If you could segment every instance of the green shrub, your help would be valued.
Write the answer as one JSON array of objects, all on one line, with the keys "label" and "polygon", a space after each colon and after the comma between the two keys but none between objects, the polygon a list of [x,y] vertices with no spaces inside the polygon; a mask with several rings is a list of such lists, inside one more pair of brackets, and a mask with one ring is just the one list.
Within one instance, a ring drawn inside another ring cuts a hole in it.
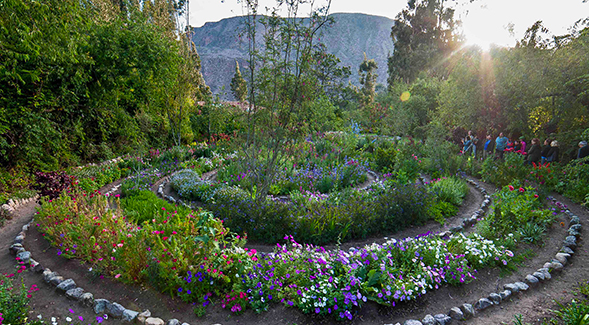
[{"label": "green shrub", "polygon": [[453,177],[443,177],[439,179],[434,179],[431,184],[429,190],[442,200],[449,203],[453,204],[455,206],[460,206],[464,198],[468,192],[468,185],[462,180],[456,177],[452,176]]},{"label": "green shrub", "polygon": [[144,190],[136,192],[134,195],[122,198],[120,201],[126,217],[131,221],[137,224],[141,224],[145,222],[148,222],[155,218],[156,215],[162,215],[166,213],[166,211],[176,211],[181,214],[185,215],[190,213],[190,210],[182,206],[174,205],[157,197],[157,195],[150,191]]},{"label": "green shrub", "polygon": [[515,235],[529,242],[539,242],[541,229],[543,234],[547,228],[553,223],[557,216],[556,208],[544,209],[538,192],[533,187],[522,187],[517,183],[505,187],[494,195],[495,204],[490,214],[479,226],[480,233],[488,238],[498,238]]},{"label": "green shrub", "polygon": [[530,168],[524,165],[524,156],[518,153],[505,152],[504,156],[504,160],[496,160],[492,157],[487,158],[484,162],[481,171],[481,176],[484,181],[492,183],[499,187],[503,187],[517,180],[524,180],[529,178]]},{"label": "green shrub", "polygon": [[586,197],[589,196],[589,157],[588,157],[578,161],[573,161],[562,170],[560,181],[557,187],[558,191],[570,198],[574,201],[578,203],[584,202]]},{"label": "green shrub", "polygon": [[431,215],[432,219],[438,222],[442,225],[446,224],[445,223],[445,219],[453,216],[458,213],[458,208],[451,203],[444,201],[437,201],[429,208],[428,214]]}]

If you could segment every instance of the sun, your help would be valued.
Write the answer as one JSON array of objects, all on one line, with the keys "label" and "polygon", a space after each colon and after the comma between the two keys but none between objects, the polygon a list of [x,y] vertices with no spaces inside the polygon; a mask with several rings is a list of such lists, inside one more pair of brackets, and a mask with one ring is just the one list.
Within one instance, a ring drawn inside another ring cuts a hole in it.
[{"label": "sun", "polygon": [[480,47],[484,50],[488,50],[492,45],[501,46],[515,46],[515,41],[509,30],[512,23],[507,23],[497,18],[502,16],[491,8],[478,6],[473,6],[462,19],[462,32],[466,39],[466,43],[472,45],[476,45]]}]

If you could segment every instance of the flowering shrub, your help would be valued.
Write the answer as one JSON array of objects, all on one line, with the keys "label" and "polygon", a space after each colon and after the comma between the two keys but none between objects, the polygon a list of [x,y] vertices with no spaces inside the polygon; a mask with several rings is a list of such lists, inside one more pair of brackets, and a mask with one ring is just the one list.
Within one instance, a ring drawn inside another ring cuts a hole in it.
[{"label": "flowering shrub", "polygon": [[384,189],[377,191],[361,191],[349,190],[332,194],[328,199],[318,193],[304,192],[296,192],[291,203],[286,203],[269,199],[263,200],[260,204],[237,187],[216,191],[214,200],[206,204],[206,208],[214,213],[216,217],[222,219],[229,228],[236,232],[249,234],[252,240],[273,244],[282,240],[285,234],[293,234],[303,242],[318,244],[332,243],[341,240],[360,239],[386,231],[396,231],[412,225],[422,224],[433,217],[429,209],[432,203],[433,197],[424,187],[411,185],[397,185],[393,187],[385,185]]},{"label": "flowering shrub", "polygon": [[80,168],[74,168],[69,173],[77,179],[73,182],[87,192],[92,192],[121,178],[123,174],[122,171],[117,164],[109,164],[104,166],[99,166],[93,165]]},{"label": "flowering shrub", "polygon": [[412,300],[445,283],[458,284],[472,280],[476,271],[472,267],[485,267],[509,260],[509,254],[493,243],[478,236],[462,237],[447,242],[432,234],[427,234],[399,241],[392,240],[383,245],[374,244],[355,251],[328,251],[321,247],[298,244],[292,236],[283,237],[287,245],[278,245],[274,253],[262,255],[242,247],[246,239],[228,231],[221,221],[206,212],[194,214],[179,210],[170,212],[169,205],[162,205],[152,218],[139,225],[129,222],[120,209],[112,210],[104,196],[97,194],[86,195],[73,191],[54,200],[47,200],[35,219],[39,228],[58,250],[59,255],[79,258],[87,262],[95,272],[102,272],[126,282],[145,282],[162,291],[180,296],[183,300],[197,303],[198,308],[203,309],[215,299],[219,299],[223,307],[238,313],[250,308],[257,312],[267,310],[271,303],[278,302],[298,308],[305,313],[329,315],[339,319],[352,319],[353,311],[369,300],[392,306],[401,301]]},{"label": "flowering shrub", "polygon": [[46,202],[35,219],[41,232],[58,248],[58,254],[67,257],[76,257],[88,262],[95,271],[103,272],[130,282],[149,282],[164,292],[175,292],[191,265],[198,265],[224,248],[241,243],[228,236],[228,232],[219,220],[213,218],[210,213],[186,214],[182,212],[166,210],[165,206],[160,206],[161,212],[153,215],[151,220],[140,225],[129,222],[120,209],[110,211],[107,199],[101,195],[84,195],[77,192],[73,192],[68,195],[62,195],[58,199]]},{"label": "flowering shrub", "polygon": [[[482,267],[496,264],[496,260],[509,261],[511,253],[504,251],[489,241],[479,242],[483,239],[479,237],[468,238],[469,243],[461,246],[454,245],[455,254],[449,250],[450,244],[430,233],[414,238],[410,238],[400,241],[390,241],[383,245],[374,244],[354,251],[328,251],[320,247],[299,244],[290,236],[285,237],[289,244],[283,246],[279,245],[275,251],[253,266],[252,270],[244,274],[238,273],[240,281],[236,281],[233,286],[234,296],[242,297],[246,294],[249,305],[256,311],[266,310],[271,302],[275,301],[298,308],[305,313],[324,315],[331,315],[339,319],[352,319],[352,310],[370,300],[386,305],[394,306],[398,302],[415,299],[429,291],[437,289],[444,283],[457,284],[471,281],[476,273],[466,256],[473,256],[479,254],[478,249],[482,247],[488,248],[484,259],[478,265]],[[246,308],[240,303],[240,308]]]},{"label": "flowering shrub", "polygon": [[544,187],[548,189],[553,189],[556,185],[558,180],[557,173],[554,173],[554,169],[559,170],[556,166],[549,163],[543,164],[539,164],[533,163],[533,167],[529,174],[529,178],[537,184]]},{"label": "flowering shrub", "polygon": [[194,201],[196,200],[206,202],[213,202],[215,193],[219,188],[224,187],[224,184],[214,184],[208,181],[202,180],[198,174],[193,169],[184,169],[172,176],[170,183],[172,187],[182,198]]},{"label": "flowering shrub", "polygon": [[[521,237],[530,227],[535,226],[541,229],[540,233],[543,233],[554,221],[557,215],[556,208],[548,209],[544,209],[539,193],[533,187],[522,187],[518,182],[504,187],[494,195],[494,207],[489,216],[479,224],[480,229],[487,229],[480,234],[488,238],[505,238],[512,234]],[[534,241],[540,238],[537,237],[527,241]]]},{"label": "flowering shrub", "polygon": [[[28,304],[33,292],[38,291],[38,287],[34,284],[28,289],[22,281],[20,287],[13,284],[13,278],[16,274],[0,274],[0,324],[11,324],[15,325],[28,324],[43,324],[39,320],[28,320],[30,307]],[[21,265],[18,270],[18,273],[27,268],[20,262]]]}]

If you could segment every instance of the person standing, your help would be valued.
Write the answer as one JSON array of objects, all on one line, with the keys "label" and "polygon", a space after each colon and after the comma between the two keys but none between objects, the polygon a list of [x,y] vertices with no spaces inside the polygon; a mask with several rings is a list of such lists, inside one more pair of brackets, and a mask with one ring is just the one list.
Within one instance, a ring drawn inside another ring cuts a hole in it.
[{"label": "person standing", "polygon": [[505,149],[507,148],[508,140],[508,138],[504,136],[503,132],[501,132],[495,141],[495,146],[496,158],[503,159]]},{"label": "person standing", "polygon": [[526,145],[528,144],[526,144],[524,136],[522,136],[519,138],[520,142],[520,150],[522,154],[526,152]]},{"label": "person standing", "polygon": [[554,162],[558,162],[559,160],[559,145],[558,141],[554,140],[555,141],[552,141],[550,145],[551,147],[546,157],[542,159],[542,164],[546,163],[545,162],[549,163]]},{"label": "person standing", "polygon": [[589,147],[587,141],[580,141],[578,145],[579,147],[576,159],[581,159],[585,157],[589,156]]},{"label": "person standing", "polygon": [[550,152],[551,146],[550,147],[551,140],[547,138],[544,142],[541,153],[542,161],[543,162],[546,158],[548,155],[549,150]]},{"label": "person standing", "polygon": [[471,150],[472,144],[472,140],[470,136],[471,135],[467,135],[465,139],[463,139],[463,154],[466,155],[467,155],[469,150]]},{"label": "person standing", "polygon": [[540,141],[538,138],[534,138],[531,143],[532,145],[527,153],[524,164],[532,165],[534,163],[539,163],[541,159],[541,152],[542,150],[540,146]]},{"label": "person standing", "polygon": [[472,148],[473,156],[476,160],[476,156],[477,144],[479,140],[476,135],[471,135]]},{"label": "person standing", "polygon": [[491,156],[492,154],[492,138],[490,134],[486,136],[486,141],[484,145],[483,155],[483,159],[487,159],[486,158]]}]

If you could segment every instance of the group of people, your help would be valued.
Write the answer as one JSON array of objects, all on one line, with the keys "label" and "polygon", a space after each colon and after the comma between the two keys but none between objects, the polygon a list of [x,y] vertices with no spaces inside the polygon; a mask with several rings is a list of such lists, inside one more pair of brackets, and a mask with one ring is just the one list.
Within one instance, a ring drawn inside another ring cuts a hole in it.
[{"label": "group of people", "polygon": [[[531,145],[528,149],[525,139],[522,135],[519,139],[511,140],[505,136],[502,131],[494,142],[494,147],[491,135],[487,135],[483,150],[483,155],[482,159],[492,156],[494,151],[495,159],[503,159],[505,152],[514,152],[525,155],[525,164],[541,164],[559,161],[560,155],[559,144],[557,140],[546,139],[542,147],[538,138],[531,139]],[[470,130],[462,141],[463,147],[463,153],[466,155],[472,154],[476,159],[476,146],[478,142],[478,138]],[[586,141],[579,141],[578,148],[575,153],[573,159],[580,159],[589,156],[589,147]]]}]

